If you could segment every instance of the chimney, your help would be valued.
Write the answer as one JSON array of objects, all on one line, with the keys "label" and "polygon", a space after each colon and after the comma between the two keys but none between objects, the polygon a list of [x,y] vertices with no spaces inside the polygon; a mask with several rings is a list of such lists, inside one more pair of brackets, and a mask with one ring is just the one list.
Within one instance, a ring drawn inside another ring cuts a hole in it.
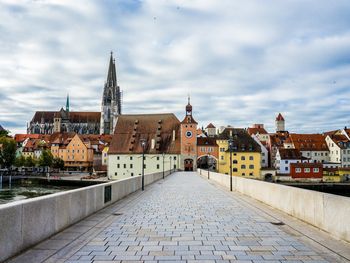
[{"label": "chimney", "polygon": [[151,149],[154,149],[155,147],[155,139],[152,139],[151,142]]},{"label": "chimney", "polygon": [[173,130],[172,138],[174,142],[176,138],[175,131],[175,130]]}]

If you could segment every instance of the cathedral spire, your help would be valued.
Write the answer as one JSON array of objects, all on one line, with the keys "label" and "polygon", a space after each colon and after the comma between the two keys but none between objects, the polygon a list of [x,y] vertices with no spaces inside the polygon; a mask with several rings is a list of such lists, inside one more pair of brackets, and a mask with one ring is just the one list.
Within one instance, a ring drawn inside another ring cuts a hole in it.
[{"label": "cathedral spire", "polygon": [[66,103],[66,112],[69,112],[70,107],[69,103],[70,105],[69,100],[69,93],[67,94]]},{"label": "cathedral spire", "polygon": [[107,85],[112,87],[116,86],[117,81],[116,78],[116,74],[115,61],[113,57],[113,52],[111,51],[109,66],[107,78]]}]

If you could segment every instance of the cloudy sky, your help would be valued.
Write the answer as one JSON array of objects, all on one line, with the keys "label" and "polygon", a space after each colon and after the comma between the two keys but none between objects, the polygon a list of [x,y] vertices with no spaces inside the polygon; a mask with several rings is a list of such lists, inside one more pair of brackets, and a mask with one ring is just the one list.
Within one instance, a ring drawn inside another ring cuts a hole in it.
[{"label": "cloudy sky", "polygon": [[241,1],[223,0],[122,0],[118,1],[56,0],[0,0],[0,124],[14,133],[25,132],[26,123],[30,120],[36,110],[58,110],[65,105],[66,93],[70,93],[72,111],[99,111],[103,87],[107,72],[109,54],[112,49],[117,57],[117,73],[119,84],[123,91],[123,113],[175,112],[182,119],[188,94],[190,94],[196,120],[202,125],[212,122],[217,126],[230,124],[236,127],[246,127],[254,123],[264,123],[269,131],[273,131],[275,118],[279,111],[285,116],[288,130],[296,132],[317,132],[350,126],[350,1],[296,0],[248,0]]}]

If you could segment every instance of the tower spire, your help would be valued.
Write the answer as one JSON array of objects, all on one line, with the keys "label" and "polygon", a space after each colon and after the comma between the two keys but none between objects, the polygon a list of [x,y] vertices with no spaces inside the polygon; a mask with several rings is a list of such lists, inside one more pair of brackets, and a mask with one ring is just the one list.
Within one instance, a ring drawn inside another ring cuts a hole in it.
[{"label": "tower spire", "polygon": [[108,72],[107,79],[107,85],[112,87],[116,86],[116,76],[115,59],[113,57],[113,53],[111,50],[110,59]]},{"label": "tower spire", "polygon": [[69,112],[70,107],[69,103],[70,105],[69,100],[69,93],[67,93],[66,104],[66,112]]}]

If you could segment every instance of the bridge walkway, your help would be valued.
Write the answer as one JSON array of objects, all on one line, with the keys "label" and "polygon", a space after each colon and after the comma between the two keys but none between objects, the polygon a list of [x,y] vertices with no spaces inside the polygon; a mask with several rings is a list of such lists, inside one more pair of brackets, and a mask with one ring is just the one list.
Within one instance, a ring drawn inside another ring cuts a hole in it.
[{"label": "bridge walkway", "polygon": [[[313,239],[306,236],[295,228],[281,223],[279,218],[270,215],[275,213],[267,207],[237,193],[231,193],[190,172],[178,172],[163,180],[146,187],[144,192],[139,191],[76,224],[11,260],[10,262],[81,262],[197,262],[248,262],[252,263],[265,262],[306,262],[349,262],[345,257],[321,244]],[[331,239],[327,241],[338,242],[345,252],[350,246]],[[320,231],[310,230],[315,235],[326,235]],[[291,220],[285,215],[286,222]]]}]

